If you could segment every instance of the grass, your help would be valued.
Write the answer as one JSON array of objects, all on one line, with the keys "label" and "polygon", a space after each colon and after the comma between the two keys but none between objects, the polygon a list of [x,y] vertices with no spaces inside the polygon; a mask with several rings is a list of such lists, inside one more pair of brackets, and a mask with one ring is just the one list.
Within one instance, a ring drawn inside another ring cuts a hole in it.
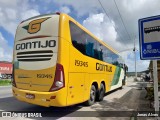
[{"label": "grass", "polygon": [[11,80],[0,80],[0,86],[4,86],[11,85]]}]

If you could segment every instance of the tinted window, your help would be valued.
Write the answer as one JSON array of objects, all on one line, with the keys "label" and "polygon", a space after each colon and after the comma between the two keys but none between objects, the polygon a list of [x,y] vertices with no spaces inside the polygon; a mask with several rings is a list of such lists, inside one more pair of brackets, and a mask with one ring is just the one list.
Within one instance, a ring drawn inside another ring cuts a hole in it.
[{"label": "tinted window", "polygon": [[105,47],[104,46],[103,59],[104,61],[112,64],[113,59],[112,56],[111,51]]},{"label": "tinted window", "polygon": [[110,50],[106,47],[101,44],[92,37],[85,32],[76,25],[74,23],[70,22],[70,30],[72,43],[75,48],[83,54],[90,57],[103,61],[108,63],[113,64],[117,66],[122,66],[120,62],[122,61],[119,61],[119,56]]},{"label": "tinted window", "polygon": [[71,37],[73,46],[81,52],[81,53],[86,54],[86,35],[84,31],[83,31],[73,23],[71,22],[70,21],[70,25]]},{"label": "tinted window", "polygon": [[92,37],[87,34],[86,35],[86,55],[91,57],[95,58],[96,42]]}]

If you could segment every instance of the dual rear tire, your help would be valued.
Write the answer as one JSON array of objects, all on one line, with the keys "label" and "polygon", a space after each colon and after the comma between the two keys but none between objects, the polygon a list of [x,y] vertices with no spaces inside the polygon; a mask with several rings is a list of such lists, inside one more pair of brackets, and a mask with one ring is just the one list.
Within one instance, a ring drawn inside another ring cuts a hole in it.
[{"label": "dual rear tire", "polygon": [[98,101],[102,101],[104,97],[105,93],[105,88],[104,84],[101,83],[98,95]]},{"label": "dual rear tire", "polygon": [[104,97],[105,92],[105,88],[104,84],[101,83],[100,88],[98,91],[95,86],[96,85],[92,85],[90,91],[90,96],[89,100],[88,100],[84,103],[88,106],[90,106],[94,104],[96,100],[98,101],[102,101]]},{"label": "dual rear tire", "polygon": [[92,84],[90,91],[90,95],[89,100],[88,100],[84,103],[88,106],[90,106],[94,104],[96,99],[96,93],[97,91],[95,86],[93,85]]}]

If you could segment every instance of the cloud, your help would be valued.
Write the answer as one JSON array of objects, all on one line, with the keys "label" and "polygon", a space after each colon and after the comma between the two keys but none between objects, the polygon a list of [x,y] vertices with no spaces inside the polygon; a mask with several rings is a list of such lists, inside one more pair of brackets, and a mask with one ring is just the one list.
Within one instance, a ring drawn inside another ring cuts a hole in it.
[{"label": "cloud", "polygon": [[60,12],[68,14],[71,12],[69,8],[70,7],[64,6],[62,7],[60,7]]},{"label": "cloud", "polygon": [[[97,14],[92,14],[87,18],[83,21],[83,26],[85,27],[101,40],[102,40],[107,44],[115,49],[116,50],[121,52],[119,53],[122,57],[127,65],[128,67],[129,65],[129,71],[134,71],[135,69],[135,55],[133,51],[133,45],[131,44],[125,45],[124,43],[117,41],[118,35],[117,31],[115,29],[115,23],[107,18],[104,13],[101,13]],[[136,52],[137,62],[137,71],[141,71],[146,70],[149,64],[149,61],[141,61],[139,57],[137,56],[139,56],[138,52]]]},{"label": "cloud", "polygon": [[83,26],[87,28],[89,30],[96,36],[101,40],[105,42],[107,44],[111,46],[118,51],[120,51],[124,50],[124,47],[122,43],[118,41],[117,40],[118,36],[116,35],[118,35],[116,29],[115,30],[115,25],[114,21],[110,21],[106,16],[104,13],[101,13],[97,14],[90,14],[88,18],[86,18],[83,22]]},{"label": "cloud", "polygon": [[[122,0],[122,1],[115,0],[117,4],[122,17],[123,21],[130,36],[130,37],[128,36],[118,13],[116,7],[112,7],[115,6],[114,1],[110,2],[110,5],[105,2],[104,3],[104,4],[106,11],[112,11],[112,12],[110,12],[108,13],[114,21],[118,30],[119,30],[118,34],[125,40],[123,41],[119,39],[120,42],[127,44],[133,44],[134,39],[136,39],[136,44],[138,48],[138,41],[139,37],[138,32],[138,19],[151,16],[158,15],[159,15],[160,11],[159,7],[160,1],[158,0],[154,0],[154,3],[153,0],[139,0],[138,2],[134,0],[129,0],[131,1],[126,0]],[[113,9],[115,11],[113,12]]]},{"label": "cloud", "polygon": [[90,13],[95,13],[96,12],[97,14],[98,8],[100,8],[99,4],[98,6],[98,1],[96,0],[81,0],[77,2],[73,1],[75,2],[68,0],[63,1],[65,0],[55,0],[54,2],[60,6],[64,6],[62,5],[68,6],[72,6],[77,14],[77,16],[81,16],[79,17],[86,15]]},{"label": "cloud", "polygon": [[[0,27],[1,27],[9,33],[11,33],[12,37],[16,36],[15,35],[16,29],[19,23],[23,20],[33,16],[38,15],[40,14],[38,10],[37,10],[35,6],[30,7],[28,0],[12,0],[12,2],[9,0],[1,0],[0,3],[0,19],[1,17],[0,23]],[[12,61],[12,46],[9,45],[9,42],[12,43],[14,38],[12,39],[5,40],[4,38],[4,34],[3,36],[1,30],[0,32],[0,60]],[[35,7],[35,9],[32,9],[32,7]]]},{"label": "cloud", "polygon": [[143,60],[138,60],[137,63],[137,71],[140,72],[138,71],[143,71],[147,69],[148,69],[150,61],[151,60],[145,60],[141,61]]},{"label": "cloud", "polygon": [[[117,33],[117,41],[127,46],[128,49],[131,45],[132,47],[135,39],[136,39],[136,44],[137,48],[139,46],[138,39],[138,19],[145,17],[156,15],[158,15],[160,12],[159,6],[160,2],[159,0],[150,0],[139,0],[138,2],[134,0],[129,0],[131,1],[125,0],[120,0],[122,1],[115,0],[119,10],[122,17],[124,23],[128,32],[128,35],[124,27],[121,19],[115,4],[114,1],[114,0],[100,0],[107,14],[114,23],[116,25],[114,26]],[[76,12],[77,14],[77,16],[81,17],[92,14],[97,14],[101,12],[104,12],[101,6],[98,1],[99,0],[83,0],[76,2],[71,1],[67,0],[66,1],[62,0],[55,0],[54,2],[60,6],[69,6],[73,8],[73,11],[71,12]]]},{"label": "cloud", "polygon": [[[122,51],[133,48],[134,40],[136,40],[136,44],[137,50],[139,46],[138,29],[138,19],[149,16],[158,15],[160,12],[159,6],[160,2],[159,0],[145,0],[139,0],[138,2],[134,0],[120,0],[122,1],[115,0],[117,4],[125,25],[130,37],[128,35],[123,25],[119,15],[117,9],[113,0],[108,1],[100,0],[102,4],[110,18],[110,21],[108,18],[104,13],[104,12],[98,1],[99,0],[83,0],[76,2],[71,1],[67,0],[66,1],[62,0],[53,0],[55,1],[49,0],[45,1],[41,0],[39,3],[34,0],[12,0],[12,2],[9,0],[0,0],[0,27],[2,27],[14,36],[16,29],[17,25],[23,20],[36,15],[40,15],[40,11],[43,13],[47,12],[41,9],[45,10],[44,4],[45,2],[45,6],[50,5],[45,9],[48,11],[59,10],[68,14],[71,14],[75,16],[80,19],[85,19],[82,23],[83,25],[99,38],[117,50]],[[133,62],[134,58],[130,52],[132,52],[130,49],[125,55],[125,59],[131,67],[129,68],[134,68]],[[143,65],[140,69],[142,68],[144,69],[148,67],[148,62],[142,61],[141,62],[138,57],[138,66]],[[51,9],[52,4],[56,9]],[[2,48],[0,45],[0,51]],[[8,42],[13,42],[12,40]],[[144,63],[140,65],[139,63]]]},{"label": "cloud", "polygon": [[0,2],[2,6],[5,6],[16,7],[18,2],[20,1],[17,0],[12,0],[12,2],[9,1],[11,0],[1,0]]},{"label": "cloud", "polygon": [[1,0],[0,3],[0,19],[1,17],[0,23],[0,27],[4,27],[3,28],[14,36],[15,34],[16,29],[18,25],[21,21],[25,19],[33,16],[38,15],[40,14],[38,10],[37,10],[35,6],[35,9],[32,9],[33,5],[32,7],[30,6],[28,1],[26,0],[14,0],[11,2],[8,0],[3,1]]},{"label": "cloud", "polygon": [[39,15],[40,14],[37,10],[31,9],[32,10],[27,10],[26,12],[21,14],[22,20],[28,19],[28,18]]},{"label": "cloud", "polygon": [[[123,58],[125,63],[128,67],[129,72],[134,72],[135,70],[135,54],[131,49],[130,51],[126,51],[119,53],[122,57]],[[137,50],[136,55],[136,68],[137,72],[139,72],[147,70],[149,66],[149,62],[151,61],[147,60],[140,60],[139,53]]]},{"label": "cloud", "polygon": [[8,41],[4,39],[4,38],[1,32],[0,33],[0,46],[1,44],[0,49],[0,55],[1,61],[10,61],[11,63],[12,59],[12,52],[13,54],[12,49],[8,44]]}]

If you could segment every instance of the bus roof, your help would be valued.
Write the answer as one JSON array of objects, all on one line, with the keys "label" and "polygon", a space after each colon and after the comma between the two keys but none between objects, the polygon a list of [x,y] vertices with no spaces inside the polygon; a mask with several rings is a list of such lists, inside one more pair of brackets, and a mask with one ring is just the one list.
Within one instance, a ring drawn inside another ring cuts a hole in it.
[{"label": "bus roof", "polygon": [[57,13],[49,13],[51,14],[47,14],[39,15],[35,16],[22,21],[23,22],[33,19],[37,18],[38,17],[44,17],[50,15],[60,15]]}]

